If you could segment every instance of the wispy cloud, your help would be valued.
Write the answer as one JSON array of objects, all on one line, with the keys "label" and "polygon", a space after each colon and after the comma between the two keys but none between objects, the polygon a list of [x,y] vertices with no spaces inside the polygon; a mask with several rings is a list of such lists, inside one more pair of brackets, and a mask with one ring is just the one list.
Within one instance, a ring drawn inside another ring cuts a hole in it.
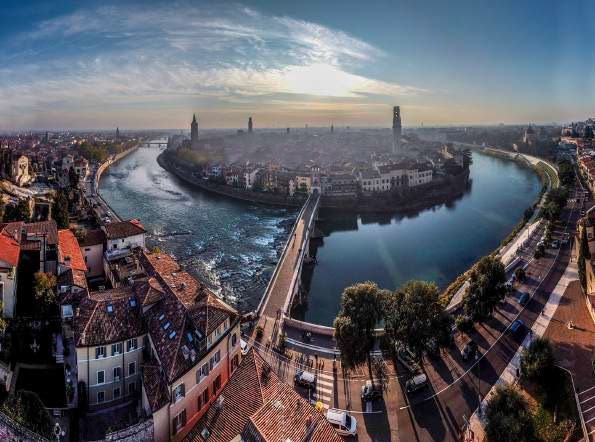
[{"label": "wispy cloud", "polygon": [[317,24],[286,17],[271,17],[252,9],[237,5],[203,8],[184,3],[143,10],[122,6],[112,6],[86,10],[40,22],[31,32],[17,36],[11,43],[11,48],[18,46],[24,55],[18,64],[14,61],[0,73],[0,102],[9,104],[0,109],[0,117],[15,124],[21,116],[58,108],[70,111],[79,108],[102,108],[119,105],[125,100],[129,103],[160,103],[188,98],[200,105],[201,100],[208,100],[211,106],[218,101],[222,107],[237,100],[243,102],[250,98],[283,94],[286,101],[291,94],[301,101],[305,96],[349,98],[363,102],[371,95],[391,97],[428,93],[424,88],[371,78],[361,73],[364,63],[379,62],[386,56],[381,50],[351,35]]}]

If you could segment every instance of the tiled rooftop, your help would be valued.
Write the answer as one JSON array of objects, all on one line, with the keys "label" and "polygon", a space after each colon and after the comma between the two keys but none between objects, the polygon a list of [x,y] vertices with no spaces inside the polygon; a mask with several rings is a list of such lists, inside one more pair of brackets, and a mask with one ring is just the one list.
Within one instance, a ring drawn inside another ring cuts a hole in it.
[{"label": "tiled rooftop", "polygon": [[108,239],[116,239],[125,238],[141,234],[146,233],[143,225],[136,219],[117,222],[111,223],[105,226],[106,231],[106,235]]}]

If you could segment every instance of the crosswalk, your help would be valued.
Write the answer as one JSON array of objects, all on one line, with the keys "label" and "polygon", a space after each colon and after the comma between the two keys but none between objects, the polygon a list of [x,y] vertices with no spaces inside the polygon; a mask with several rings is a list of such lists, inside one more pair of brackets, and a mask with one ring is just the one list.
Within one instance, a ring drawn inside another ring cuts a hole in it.
[{"label": "crosswalk", "polygon": [[586,441],[595,442],[595,385],[591,387],[584,390],[578,394],[579,401],[587,431]]},{"label": "crosswalk", "polygon": [[317,372],[317,382],[316,389],[312,391],[310,398],[310,402],[315,406],[318,401],[322,402],[324,410],[328,410],[333,402],[333,398],[334,380],[332,375],[322,372]]}]

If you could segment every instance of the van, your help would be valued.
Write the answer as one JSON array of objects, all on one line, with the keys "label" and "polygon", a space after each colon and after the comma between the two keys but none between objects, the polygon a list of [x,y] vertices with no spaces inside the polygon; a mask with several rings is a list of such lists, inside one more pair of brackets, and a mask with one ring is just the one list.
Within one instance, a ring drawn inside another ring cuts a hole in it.
[{"label": "van", "polygon": [[307,388],[316,388],[316,375],[310,372],[301,370],[297,370],[294,377],[294,382],[297,384]]},{"label": "van", "polygon": [[427,378],[425,374],[420,374],[413,377],[408,380],[407,381],[405,385],[407,393],[412,393],[427,386]]},{"label": "van", "polygon": [[357,432],[357,422],[355,418],[343,410],[335,409],[332,408],[327,410],[326,417],[329,423],[334,427],[338,434],[345,436],[356,436]]}]

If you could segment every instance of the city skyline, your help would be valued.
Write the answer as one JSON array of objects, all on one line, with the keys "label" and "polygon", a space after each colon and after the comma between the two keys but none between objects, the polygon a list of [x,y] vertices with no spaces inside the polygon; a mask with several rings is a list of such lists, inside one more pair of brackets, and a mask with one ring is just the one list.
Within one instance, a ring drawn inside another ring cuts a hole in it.
[{"label": "city skyline", "polygon": [[201,112],[201,129],[245,127],[248,115],[254,117],[254,127],[349,126],[390,127],[389,109],[397,102],[404,112],[403,126],[510,124],[562,122],[589,117],[593,93],[590,76],[592,62],[584,55],[594,31],[588,20],[595,6],[578,0],[572,7],[530,2],[522,5],[461,3],[456,5],[394,3],[323,5],[316,4],[282,5],[264,1],[233,3],[193,2],[151,2],[150,9],[135,2],[87,3],[30,1],[6,6],[3,11],[0,53],[5,61],[0,71],[0,99],[5,105],[0,112],[0,130],[39,129],[188,128],[188,114]]}]

